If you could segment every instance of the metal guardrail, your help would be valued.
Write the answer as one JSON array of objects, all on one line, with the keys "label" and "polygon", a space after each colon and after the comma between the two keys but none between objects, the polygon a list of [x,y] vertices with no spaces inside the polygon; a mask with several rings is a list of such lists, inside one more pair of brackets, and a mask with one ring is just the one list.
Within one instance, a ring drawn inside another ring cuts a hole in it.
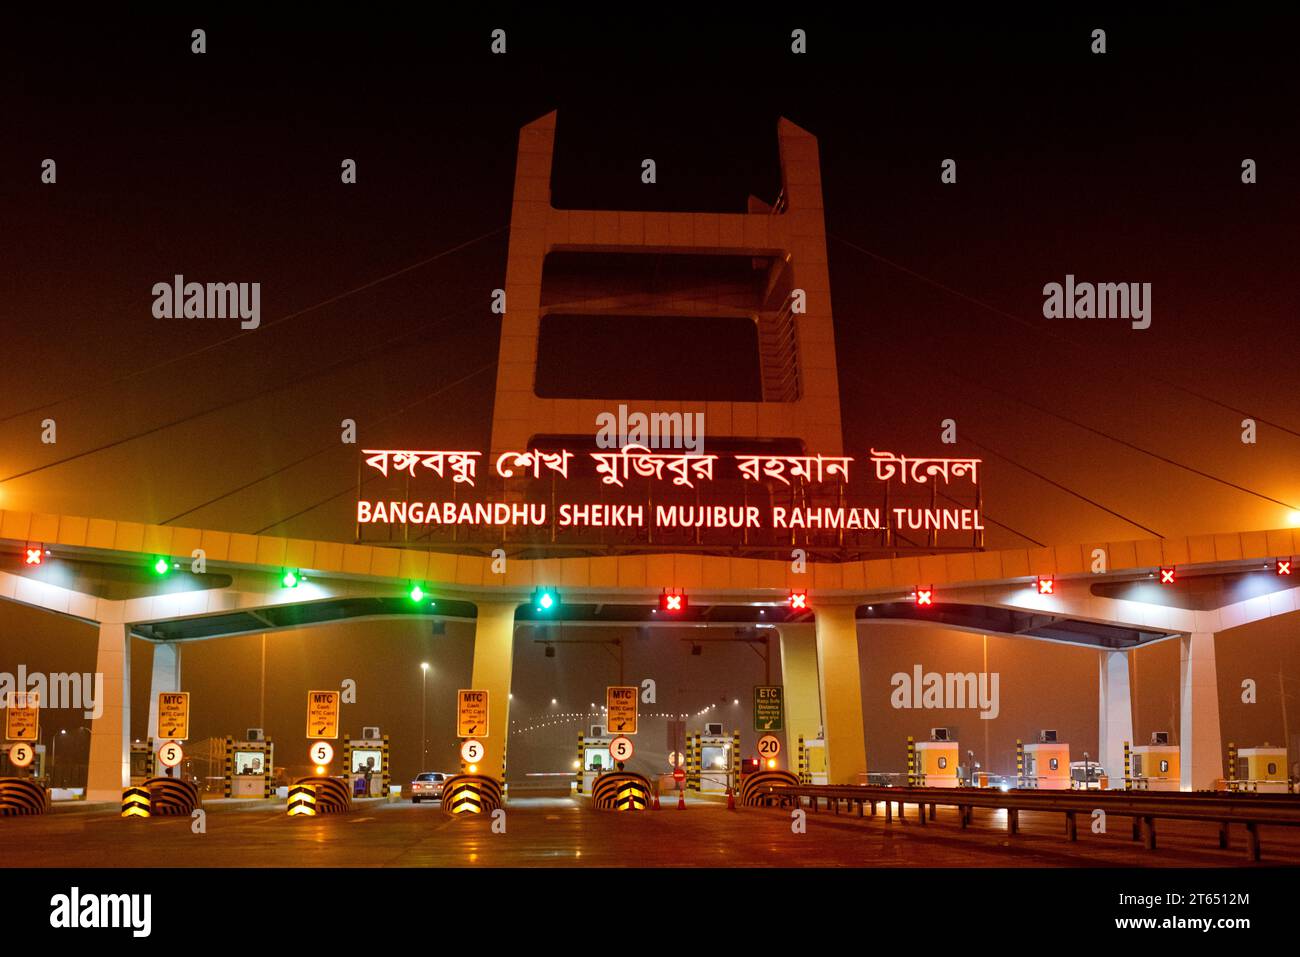
[{"label": "metal guardrail", "polygon": [[1228,848],[1230,824],[1245,825],[1247,854],[1251,860],[1260,860],[1259,826],[1300,826],[1300,796],[1247,794],[1240,792],[1194,792],[1058,790],[1001,790],[973,788],[932,788],[841,785],[770,786],[768,793],[803,807],[806,799],[813,813],[819,812],[824,799],[827,809],[839,813],[842,804],[864,817],[868,806],[875,817],[877,804],[883,804],[886,823],[892,823],[893,805],[898,804],[900,823],[905,821],[906,805],[917,805],[917,820],[922,824],[934,819],[937,806],[957,807],[963,830],[970,824],[974,808],[1007,811],[1007,834],[1018,834],[1020,810],[1064,814],[1067,840],[1078,840],[1077,814],[1091,815],[1094,810],[1133,820],[1133,840],[1143,840],[1146,849],[1156,850],[1156,818],[1219,823],[1219,848]]}]

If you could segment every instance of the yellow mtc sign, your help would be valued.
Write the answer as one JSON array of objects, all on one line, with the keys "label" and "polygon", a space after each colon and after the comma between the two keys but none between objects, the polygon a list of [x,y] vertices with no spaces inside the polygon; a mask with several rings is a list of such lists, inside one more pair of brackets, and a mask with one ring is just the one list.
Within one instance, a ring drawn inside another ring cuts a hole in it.
[{"label": "yellow mtc sign", "polygon": [[607,691],[607,727],[611,733],[629,735],[637,733],[638,700],[640,689],[634,686],[608,686]]},{"label": "yellow mtc sign", "polygon": [[489,695],[486,690],[470,690],[460,689],[458,693],[458,736],[464,738],[479,738],[488,736]]},{"label": "yellow mtc sign", "polygon": [[160,692],[158,700],[158,732],[161,739],[184,740],[188,739],[189,693],[179,692]]},{"label": "yellow mtc sign", "polygon": [[309,691],[307,737],[314,739],[338,739],[340,695],[339,691]]},{"label": "yellow mtc sign", "polygon": [[18,692],[10,694],[7,701],[6,718],[6,738],[11,741],[37,741],[39,733],[39,695],[34,692]]}]

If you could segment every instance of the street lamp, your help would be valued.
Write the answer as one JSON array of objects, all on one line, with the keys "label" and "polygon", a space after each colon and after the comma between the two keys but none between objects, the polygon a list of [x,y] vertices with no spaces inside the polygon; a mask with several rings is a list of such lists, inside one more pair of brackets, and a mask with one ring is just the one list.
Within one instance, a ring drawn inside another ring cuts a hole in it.
[{"label": "street lamp", "polygon": [[427,766],[426,716],[427,690],[427,676],[430,666],[426,661],[420,664],[422,677],[421,716],[421,742],[422,748],[421,771]]}]

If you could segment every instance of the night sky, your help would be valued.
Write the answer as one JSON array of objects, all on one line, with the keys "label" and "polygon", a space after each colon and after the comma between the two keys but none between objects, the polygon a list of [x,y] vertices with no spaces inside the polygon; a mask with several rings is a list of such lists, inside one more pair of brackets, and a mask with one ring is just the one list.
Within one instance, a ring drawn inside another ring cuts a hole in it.
[{"label": "night sky", "polygon": [[[1105,15],[966,20],[936,14],[910,22],[754,17],[748,26],[645,15],[633,23],[566,17],[562,31],[533,19],[424,23],[395,14],[382,30],[197,15],[13,22],[0,41],[0,356],[0,507],[351,541],[355,450],[338,442],[339,420],[355,418],[364,446],[487,447],[499,321],[488,309],[490,289],[502,285],[518,127],[558,108],[555,204],[568,207],[743,211],[750,192],[770,202],[779,187],[775,125],[785,115],[820,139],[846,455],[876,449],[980,456],[991,548],[1283,527],[1300,507],[1296,236],[1300,207],[1293,20],[1190,17],[1173,7],[1142,22]],[[353,671],[359,646],[376,683],[417,680],[421,656],[436,655],[444,691],[468,672],[469,638],[411,623],[276,636],[285,700],[269,708],[268,729],[297,742],[299,684]],[[178,273],[199,281],[261,281],[262,328],[241,333],[236,322],[154,319],[151,286]],[[93,634],[0,604],[0,667],[92,668]],[[1066,278],[1153,284],[1152,328],[1136,332],[1124,320],[1044,320],[1042,287]],[[1062,723],[1096,740],[1095,685],[1069,652],[1035,648],[1021,664],[1026,700],[1052,701],[1058,674],[1083,672]],[[256,674],[258,638],[215,642],[187,653],[187,683],[214,694],[222,673]],[[630,392],[653,390],[665,357],[632,332],[618,356]],[[1260,671],[1300,673],[1293,626],[1272,626],[1253,639]],[[1220,641],[1225,738],[1265,739],[1278,711],[1235,711]],[[696,695],[744,696],[754,676],[714,666],[704,678],[681,677],[679,709]],[[255,724],[242,690],[199,733],[223,734]],[[390,727],[409,751],[418,735],[418,708],[356,718]],[[520,652],[515,681],[539,701],[557,680]],[[592,665],[588,682],[564,689],[577,701],[597,700],[607,677]],[[1142,687],[1138,735],[1169,690]],[[1030,734],[1028,711],[994,723],[1004,739]],[[905,633],[939,663],[951,637]],[[869,754],[905,735],[888,714],[878,749],[869,716]],[[879,645],[908,666],[924,650],[889,639]],[[431,695],[431,718],[450,728],[450,696]],[[491,28],[507,29],[508,55],[489,54]],[[808,30],[809,54],[789,53],[791,28]],[[940,421],[958,421],[956,448],[939,444]],[[658,184],[640,183],[641,158],[657,159]],[[1088,52],[1092,28],[1108,30],[1106,55]],[[340,184],[342,159],[358,161],[358,184]],[[206,28],[208,53],[190,54],[192,28]],[[43,158],[57,160],[57,185],[39,182]],[[1258,419],[1258,444],[1240,441],[1244,417]],[[57,420],[58,444],[40,444],[44,418]],[[943,159],[957,159],[957,184],[940,184]],[[1258,163],[1258,183],[1241,183],[1242,159]],[[148,679],[137,676],[138,730]]]}]

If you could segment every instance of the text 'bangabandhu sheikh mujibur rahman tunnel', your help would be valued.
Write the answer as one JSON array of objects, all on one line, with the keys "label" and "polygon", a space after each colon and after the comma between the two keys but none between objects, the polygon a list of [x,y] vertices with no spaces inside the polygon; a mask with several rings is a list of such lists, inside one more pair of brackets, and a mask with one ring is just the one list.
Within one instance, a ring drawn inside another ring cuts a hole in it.
[{"label": "text 'bangabandhu sheikh mujibur rahman tunnel'", "polygon": [[[556,117],[551,113],[520,133],[491,444],[489,450],[362,449],[359,467],[380,491],[359,491],[356,541],[319,541],[17,510],[0,511],[0,551],[15,558],[0,573],[0,598],[96,624],[106,702],[93,722],[87,797],[116,801],[130,781],[130,637],[156,642],[151,693],[180,689],[180,643],[355,620],[436,614],[408,600],[414,583],[438,601],[436,617],[474,622],[472,688],[487,691],[492,703],[480,770],[509,779],[506,751],[515,628],[535,620],[534,589],[555,588],[564,596],[553,620],[653,628],[680,626],[650,616],[665,589],[689,594],[690,622],[720,628],[771,626],[779,635],[788,740],[824,737],[828,783],[856,783],[867,768],[860,654],[877,623],[896,622],[1096,648],[1101,764],[1118,770],[1133,732],[1129,653],[1153,642],[1180,643],[1179,752],[1182,789],[1209,788],[1223,775],[1215,659],[1216,633],[1300,610],[1300,593],[1274,562],[1300,551],[1300,535],[1288,529],[984,551],[976,460],[846,454],[842,441],[817,142],[788,120],[778,126],[783,182],[781,198],[734,215],[555,209],[549,187]],[[753,322],[762,394],[744,401],[670,402],[537,395],[536,377],[545,320],[573,316],[684,316]],[[613,408],[622,422],[653,421],[672,427],[699,413],[708,424],[708,448],[697,454],[635,442],[608,449],[593,442],[594,423]],[[30,565],[19,560],[33,546],[44,556]],[[175,569],[163,577],[149,571],[159,560]],[[304,581],[283,588],[286,569]]]}]

